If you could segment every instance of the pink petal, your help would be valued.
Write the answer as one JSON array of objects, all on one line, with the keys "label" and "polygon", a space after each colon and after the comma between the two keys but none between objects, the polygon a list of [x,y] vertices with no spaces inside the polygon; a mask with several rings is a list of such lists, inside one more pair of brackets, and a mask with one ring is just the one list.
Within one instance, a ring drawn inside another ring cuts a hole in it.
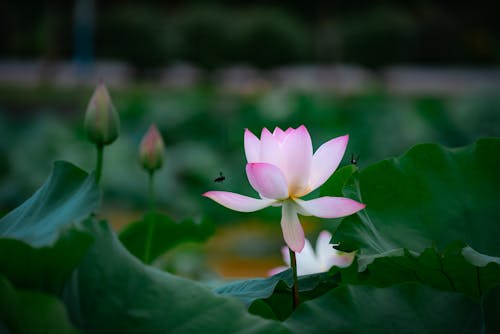
[{"label": "pink petal", "polygon": [[292,251],[296,252],[300,252],[304,247],[305,242],[304,233],[293,204],[289,201],[283,202],[281,225],[284,238],[285,242]]},{"label": "pink petal", "polygon": [[281,248],[281,252],[283,257],[284,262],[290,267],[291,265],[289,249],[287,246],[285,246]]},{"label": "pink petal", "polygon": [[335,218],[347,216],[359,211],[365,208],[365,204],[360,203],[351,199],[342,197],[327,197],[329,196],[306,201],[295,199],[295,201],[303,210],[307,212],[311,215],[322,218]]},{"label": "pink petal", "polygon": [[250,130],[246,129],[245,128],[244,139],[244,143],[245,153],[247,160],[247,162],[257,162],[259,161],[260,153],[260,141]]},{"label": "pink petal", "polygon": [[271,133],[267,128],[263,128],[261,135],[260,156],[257,162],[266,162],[274,165],[281,168],[281,150],[279,144],[277,140]]},{"label": "pink petal", "polygon": [[310,179],[309,185],[312,191],[322,185],[333,173],[339,165],[345,152],[348,141],[348,135],[335,138],[321,145],[312,157],[312,161]]},{"label": "pink petal", "polygon": [[308,193],[309,175],[310,175],[312,156],[312,144],[310,136],[306,128],[302,125],[294,131],[290,132],[284,141],[281,149],[282,151],[283,166],[282,170],[286,177],[289,187],[289,193],[299,197]]},{"label": "pink petal", "polygon": [[279,143],[283,142],[285,138],[287,135],[283,130],[278,127],[276,127],[273,132],[273,136],[276,138]]},{"label": "pink petal", "polygon": [[273,204],[276,201],[272,199],[257,199],[242,195],[230,192],[220,191],[210,191],[203,194],[203,196],[207,197],[224,206],[228,208],[236,211],[245,212],[251,212],[259,210],[269,206]]},{"label": "pink petal", "polygon": [[275,268],[274,268],[268,271],[268,276],[273,276],[286,270],[290,268],[291,267],[284,266],[280,266]]},{"label": "pink petal", "polygon": [[288,188],[285,177],[279,168],[274,165],[267,163],[249,163],[246,167],[247,176],[252,187],[264,198],[283,199],[288,198]]}]

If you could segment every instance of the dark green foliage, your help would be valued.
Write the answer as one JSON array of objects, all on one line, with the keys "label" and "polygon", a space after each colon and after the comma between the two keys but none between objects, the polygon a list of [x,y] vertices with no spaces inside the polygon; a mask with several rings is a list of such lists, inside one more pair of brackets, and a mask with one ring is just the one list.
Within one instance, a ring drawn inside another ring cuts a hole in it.
[{"label": "dark green foliage", "polygon": [[474,145],[459,149],[452,150],[431,144],[417,145],[401,158],[382,161],[363,170],[353,180],[351,189],[346,189],[344,193],[355,193],[367,207],[363,212],[344,221],[334,236],[345,248],[360,249],[360,255],[376,254],[400,248],[420,253],[431,246],[443,251],[451,242],[462,241],[480,253],[500,257],[500,245],[496,236],[500,235],[500,226],[497,222],[500,211],[498,204],[498,189],[500,185],[500,175],[496,172],[500,162],[500,139],[482,139]]},{"label": "dark green foliage", "polygon": [[65,162],[56,162],[51,176],[39,190],[29,199],[0,220],[0,273],[19,286],[58,292],[70,272],[77,264],[92,242],[92,237],[73,225],[78,221],[88,216],[99,204],[100,194],[94,180],[94,175],[89,175],[75,166]]},{"label": "dark green foliage", "polygon": [[[242,301],[249,309],[251,313],[260,315],[266,318],[282,320],[286,319],[293,311],[291,297],[293,281],[291,269],[277,274],[268,278],[261,278],[231,282],[231,283],[218,287],[213,291],[224,296],[232,296]],[[332,269],[330,272],[299,277],[299,282],[298,280],[300,300],[303,301],[311,300],[336,287],[339,280],[339,275],[335,276],[336,269]]]},{"label": "dark green foliage", "polygon": [[167,332],[184,333],[219,333],[223,332],[234,333],[240,332],[251,333],[287,333],[281,324],[250,315],[241,304],[234,300],[216,295],[207,288],[196,282],[184,279],[145,265],[128,253],[106,222],[86,221],[86,227],[96,240],[95,244],[69,281],[64,294],[64,301],[73,322],[82,330],[89,333],[163,333]]},{"label": "dark green foliage", "polygon": [[20,206],[9,213],[0,220],[0,237],[20,240],[35,247],[51,245],[57,240],[56,232],[62,227],[87,217],[99,205],[100,193],[95,183],[94,175],[89,175],[80,169],[69,163],[60,161],[55,163],[51,176],[37,192]]},{"label": "dark green foliage", "polygon": [[153,7],[143,6],[132,6],[128,5],[102,11],[97,17],[96,51],[98,55],[105,58],[118,59],[124,59],[136,68],[142,69],[160,66],[165,64],[168,58],[168,52],[167,47],[164,42],[164,36],[166,32],[164,27],[165,15],[160,11]]},{"label": "dark green foliage", "polygon": [[16,290],[7,279],[0,275],[0,330],[3,330],[2,324],[11,331],[6,333],[29,334],[39,334],[43,333],[50,334],[74,334],[78,333],[70,322],[64,305],[54,296],[38,292],[21,290]]},{"label": "dark green foliage", "polygon": [[489,287],[500,282],[500,250],[497,237],[500,232],[498,221],[499,211],[497,190],[500,186],[500,178],[496,170],[499,163],[500,139],[483,139],[468,147],[452,150],[430,144],[416,146],[400,158],[382,161],[367,168],[352,177],[349,185],[343,189],[344,194],[359,199],[368,206],[362,213],[343,220],[333,237],[345,250],[358,249],[358,266],[360,282],[385,286],[407,281],[418,281],[442,290],[459,291],[479,299]]},{"label": "dark green foliage", "polygon": [[500,180],[495,168],[499,165],[500,139],[481,139],[472,146],[452,150],[433,144],[418,145],[399,158],[383,161],[360,170],[354,166],[342,167],[321,189],[321,195],[347,196],[365,202],[368,207],[357,215],[342,220],[333,238],[346,250],[358,249],[357,258],[351,267],[298,278],[301,303],[296,310],[291,309],[291,272],[287,271],[268,278],[236,281],[211,290],[199,283],[163,272],[140,261],[149,226],[155,226],[151,260],[178,243],[190,240],[205,241],[213,232],[214,226],[205,220],[198,224],[190,220],[178,223],[159,213],[150,213],[124,230],[120,237],[126,248],[106,222],[90,218],[79,224],[74,224],[94,211],[100,196],[93,177],[68,163],[58,162],[51,177],[35,195],[0,221],[0,300],[1,330],[11,333],[75,333],[73,326],[84,333],[152,333],[165,332],[188,333],[222,332],[239,333],[314,333],[319,332],[362,333],[443,333],[496,333],[498,329],[500,266],[497,223]]},{"label": "dark green foliage", "polygon": [[403,11],[392,9],[378,8],[357,12],[349,18],[343,20],[339,29],[341,44],[341,61],[348,63],[360,63],[371,67],[391,64],[396,63],[406,63],[414,59],[418,49],[417,32],[416,25],[411,16]]},{"label": "dark green foliage", "polygon": [[[188,219],[178,222],[163,214],[155,212],[151,212],[144,215],[143,219],[139,221],[131,223],[120,233],[120,240],[127,249],[134,255],[141,260],[148,263],[152,262],[166,251],[181,243],[188,241],[202,242],[207,240],[215,231],[215,225],[210,221],[205,219],[199,220]],[[151,248],[148,261],[145,261],[145,248],[147,237],[152,227],[152,233]]]},{"label": "dark green foliage", "polygon": [[415,283],[407,283],[383,289],[366,286],[352,286],[340,287],[314,300],[301,305],[297,310],[285,323],[294,333],[323,333],[327,332],[336,333],[399,333],[478,333],[481,328],[481,314],[479,305],[473,302],[462,294],[437,291]]},{"label": "dark green foliage", "polygon": [[234,41],[233,62],[240,63],[249,63],[259,67],[265,68],[287,64],[299,63],[308,59],[311,59],[314,52],[312,35],[305,25],[294,17],[285,12],[266,8],[257,8],[239,13],[239,19],[232,36]]}]

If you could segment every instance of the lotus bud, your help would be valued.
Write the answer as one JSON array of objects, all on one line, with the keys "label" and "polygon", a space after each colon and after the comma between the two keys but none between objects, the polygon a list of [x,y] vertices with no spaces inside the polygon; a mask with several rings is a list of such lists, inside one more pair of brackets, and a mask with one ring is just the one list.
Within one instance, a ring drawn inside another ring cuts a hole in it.
[{"label": "lotus bud", "polygon": [[120,124],[119,116],[112,102],[107,89],[104,83],[100,82],[98,85],[91,98],[86,111],[84,125],[89,140],[97,145],[109,145],[118,137]]},{"label": "lotus bud", "polygon": [[164,144],[161,135],[156,126],[157,125],[152,124],[144,136],[140,144],[139,159],[142,166],[146,171],[153,172],[162,167],[164,154]]}]

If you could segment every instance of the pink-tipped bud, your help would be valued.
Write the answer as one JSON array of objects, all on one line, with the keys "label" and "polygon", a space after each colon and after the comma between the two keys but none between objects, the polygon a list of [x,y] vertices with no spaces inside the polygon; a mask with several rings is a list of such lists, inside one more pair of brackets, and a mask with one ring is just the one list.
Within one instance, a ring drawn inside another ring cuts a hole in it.
[{"label": "pink-tipped bud", "polygon": [[120,122],[118,114],[112,102],[107,89],[104,83],[100,82],[98,85],[91,98],[86,111],[84,124],[87,135],[90,141],[98,145],[108,145],[115,141],[119,133]]},{"label": "pink-tipped bud", "polygon": [[139,156],[139,160],[143,168],[150,172],[153,172],[158,169],[162,167],[164,154],[164,144],[161,135],[156,126],[157,125],[152,124],[143,138],[140,145]]}]

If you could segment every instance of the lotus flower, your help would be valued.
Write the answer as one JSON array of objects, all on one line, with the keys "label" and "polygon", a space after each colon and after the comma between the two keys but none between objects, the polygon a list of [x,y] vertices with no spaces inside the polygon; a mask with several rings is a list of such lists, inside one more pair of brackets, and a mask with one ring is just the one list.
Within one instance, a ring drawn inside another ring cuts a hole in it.
[{"label": "lotus flower", "polygon": [[247,161],[246,172],[250,184],[259,194],[262,198],[258,199],[230,192],[218,191],[209,191],[203,195],[230,209],[242,212],[253,212],[269,206],[282,206],[281,226],[285,242],[292,251],[299,252],[304,248],[305,242],[304,233],[297,214],[325,218],[334,218],[347,216],[363,209],[365,205],[348,198],[327,196],[306,201],[299,199],[322,185],[333,173],[340,163],[345,151],[348,140],[348,135],[335,138],[325,143],[313,154],[312,142],[306,127],[302,125],[296,129],[290,128],[284,131],[277,127],[272,133],[264,127],[260,139],[246,128],[244,136],[244,144]]},{"label": "lotus flower", "polygon": [[[329,270],[332,266],[343,267],[348,267],[352,262],[354,258],[354,252],[350,253],[346,253],[336,250],[330,242],[332,235],[327,231],[323,231],[319,234],[314,251],[308,239],[305,239],[305,245],[303,251],[297,254],[297,273],[299,276],[325,272]],[[290,254],[287,247],[283,247],[282,252],[284,261],[289,267],[283,266],[272,269],[268,274],[273,275],[290,268]]]}]

